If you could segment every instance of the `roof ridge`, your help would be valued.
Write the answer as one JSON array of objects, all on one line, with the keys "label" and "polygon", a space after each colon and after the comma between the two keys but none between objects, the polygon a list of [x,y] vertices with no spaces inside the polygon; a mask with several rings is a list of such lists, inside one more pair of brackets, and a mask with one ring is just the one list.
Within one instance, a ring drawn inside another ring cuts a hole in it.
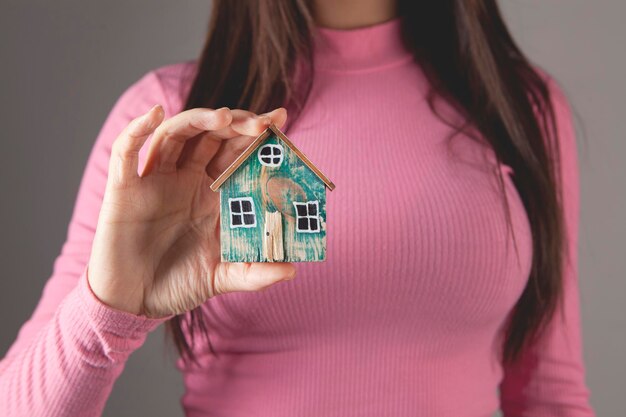
[{"label": "roof ridge", "polygon": [[304,164],[308,166],[325,185],[331,192],[335,187],[334,183],[320,171],[300,149],[299,150],[276,125],[272,123],[230,164],[218,177],[210,186],[213,191],[217,191],[220,187],[254,151],[256,148],[270,136],[273,131],[298,157]]}]

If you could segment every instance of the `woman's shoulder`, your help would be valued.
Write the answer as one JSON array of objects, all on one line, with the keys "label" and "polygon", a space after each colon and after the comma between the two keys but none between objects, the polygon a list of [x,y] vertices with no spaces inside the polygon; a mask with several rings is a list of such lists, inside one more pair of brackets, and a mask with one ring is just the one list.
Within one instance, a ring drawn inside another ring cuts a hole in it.
[{"label": "woman's shoulder", "polygon": [[167,64],[156,67],[146,71],[130,85],[126,89],[119,99],[119,102],[126,103],[124,107],[129,108],[151,106],[158,102],[164,106],[168,117],[181,111],[194,78],[197,67],[197,59]]},{"label": "woman's shoulder", "polygon": [[554,106],[555,112],[568,112],[570,105],[568,95],[565,88],[562,83],[558,81],[556,77],[545,69],[537,65],[533,65],[533,69],[545,84],[550,96],[552,106]]},{"label": "woman's shoulder", "polygon": [[573,108],[566,87],[552,74],[545,69],[534,64],[533,68],[536,73],[543,82],[549,95],[549,104],[551,105],[554,117],[554,121],[561,149],[561,152],[571,152],[575,151],[576,145],[576,138],[573,113]]},{"label": "woman's shoulder", "polygon": [[195,77],[197,68],[197,60],[193,59],[164,65],[155,68],[149,71],[157,82],[167,100],[171,111],[174,113],[181,111],[192,83]]},{"label": "woman's shoulder", "polygon": [[195,76],[197,68],[197,59],[193,59],[164,65],[155,68],[150,71],[158,80],[161,84],[165,91],[176,91],[182,87],[189,86],[193,80]]},{"label": "woman's shoulder", "polygon": [[549,149],[558,154],[557,165],[560,170],[561,181],[565,185],[569,200],[578,199],[578,177],[579,173],[578,160],[578,141],[576,125],[575,111],[567,92],[567,88],[553,75],[546,70],[535,65],[534,69],[545,84],[549,94],[549,98],[554,117],[552,126],[556,135],[550,144]]}]

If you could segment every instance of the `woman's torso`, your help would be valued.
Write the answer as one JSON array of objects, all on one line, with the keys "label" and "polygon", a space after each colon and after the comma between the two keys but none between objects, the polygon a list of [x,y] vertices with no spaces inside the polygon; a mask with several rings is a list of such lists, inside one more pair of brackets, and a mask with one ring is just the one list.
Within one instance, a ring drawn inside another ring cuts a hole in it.
[{"label": "woman's torso", "polygon": [[[327,196],[327,261],[297,264],[297,278],[256,293],[231,293],[212,298],[202,306],[215,356],[204,342],[196,347],[199,365],[177,364],[184,373],[186,392],[182,400],[188,416],[341,416],[347,408],[355,415],[387,415],[490,416],[498,408],[497,387],[502,375],[499,357],[503,325],[526,283],[531,261],[531,238],[525,211],[505,166],[498,166],[487,146],[462,134],[449,138],[454,130],[432,112],[426,99],[428,83],[408,52],[399,45],[397,20],[386,24],[348,32],[322,30],[326,43],[317,49],[314,85],[306,110],[286,134],[338,187]],[[506,207],[495,176],[499,169],[503,172],[512,228],[507,227]]]}]

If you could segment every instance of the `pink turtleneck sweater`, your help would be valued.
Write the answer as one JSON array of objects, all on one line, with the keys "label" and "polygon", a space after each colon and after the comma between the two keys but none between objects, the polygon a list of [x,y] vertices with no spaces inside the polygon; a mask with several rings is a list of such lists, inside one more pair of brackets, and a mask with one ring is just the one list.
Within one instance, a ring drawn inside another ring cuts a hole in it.
[{"label": "pink turtleneck sweater", "polygon": [[[189,367],[178,361],[187,388],[181,402],[188,416],[328,417],[341,416],[390,416],[489,417],[501,408],[506,417],[593,417],[582,358],[577,266],[578,180],[576,145],[568,105],[559,89],[552,83],[557,116],[565,192],[565,207],[572,262],[565,267],[565,315],[557,317],[537,347],[526,351],[518,366],[503,366],[499,358],[503,326],[527,282],[532,255],[529,226],[523,206],[509,175],[514,173],[509,166],[497,166],[488,147],[465,136],[448,137],[452,130],[430,111],[426,101],[427,81],[400,40],[398,18],[375,26],[345,31],[323,28],[315,44],[315,80],[309,104],[288,135],[337,185],[327,202],[328,253],[326,262],[297,264],[297,278],[257,293],[230,293],[210,299],[202,306],[218,356],[212,355],[205,344],[195,347],[200,364]],[[87,164],[66,240],[38,305],[0,365],[0,416],[99,416],[116,379],[129,356],[142,345],[147,334],[163,322],[114,310],[100,302],[91,292],[84,273],[105,186],[111,143],[130,120],[156,104],[164,104],[168,118],[180,111],[196,65],[193,60],[152,70],[127,89],[115,104],[96,141]],[[517,258],[494,173],[504,171],[513,229],[519,253]]]}]

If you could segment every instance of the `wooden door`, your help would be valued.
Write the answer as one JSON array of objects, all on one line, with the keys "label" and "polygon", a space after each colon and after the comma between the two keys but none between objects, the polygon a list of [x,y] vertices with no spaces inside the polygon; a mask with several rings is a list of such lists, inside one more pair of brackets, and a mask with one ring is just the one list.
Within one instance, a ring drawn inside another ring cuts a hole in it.
[{"label": "wooden door", "polygon": [[282,261],[284,258],[283,237],[282,228],[282,216],[280,212],[270,212],[266,211],[265,216],[264,245],[263,249],[265,258],[269,261]]}]

